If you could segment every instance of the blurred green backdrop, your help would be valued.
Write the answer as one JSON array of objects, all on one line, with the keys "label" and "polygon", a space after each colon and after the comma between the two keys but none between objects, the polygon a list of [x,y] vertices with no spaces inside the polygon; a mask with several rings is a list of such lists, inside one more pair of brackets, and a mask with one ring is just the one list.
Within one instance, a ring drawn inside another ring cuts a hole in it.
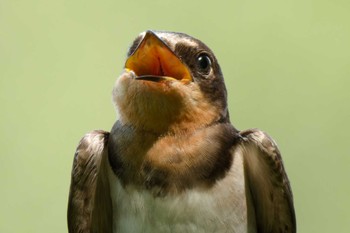
[{"label": "blurred green backdrop", "polygon": [[0,0],[0,188],[0,232],[51,232],[66,232],[66,209],[73,155],[79,139],[87,132],[94,129],[110,129],[117,116],[111,102],[111,89],[122,68],[128,46],[139,33],[147,29],[158,29],[184,32],[199,38],[212,48],[219,60],[226,78],[232,122],[240,129],[258,127],[272,135],[280,147],[293,189],[299,232],[350,232],[350,145],[349,141],[350,119],[350,1],[305,0],[287,1],[270,0],[264,1],[191,1],[183,0],[127,1],[103,0],[99,1],[39,0],[26,1],[14,0]]}]

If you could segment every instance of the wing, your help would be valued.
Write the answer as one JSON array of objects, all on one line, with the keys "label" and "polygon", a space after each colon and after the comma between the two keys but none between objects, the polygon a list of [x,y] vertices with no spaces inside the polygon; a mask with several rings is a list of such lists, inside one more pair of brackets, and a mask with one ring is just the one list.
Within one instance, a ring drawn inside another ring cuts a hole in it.
[{"label": "wing", "polygon": [[242,145],[246,178],[247,182],[253,201],[257,228],[257,232],[262,233],[296,233],[296,223],[292,192],[290,186],[288,178],[284,168],[281,156],[276,144],[266,133],[256,129],[239,132],[242,138]]},{"label": "wing", "polygon": [[105,232],[107,233],[112,232],[112,207],[110,194],[110,190],[107,171],[108,167],[108,154],[106,146],[108,141],[109,133],[99,130],[86,134],[81,140],[75,154],[71,176],[71,182],[68,206],[68,228],[70,233]]}]

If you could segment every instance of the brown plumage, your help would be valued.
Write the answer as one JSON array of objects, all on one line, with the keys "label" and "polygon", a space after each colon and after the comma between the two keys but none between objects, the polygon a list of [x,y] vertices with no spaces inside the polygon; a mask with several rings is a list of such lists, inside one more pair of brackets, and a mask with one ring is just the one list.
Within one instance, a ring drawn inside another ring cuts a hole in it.
[{"label": "brown plumage", "polygon": [[94,131],[84,136],[79,145],[74,159],[68,209],[68,224],[69,232],[176,232],[296,232],[296,226],[292,193],[279,151],[274,141],[265,133],[257,129],[242,131],[235,129],[230,122],[227,108],[226,91],[219,64],[210,49],[201,42],[187,35],[179,33],[146,31],[139,36],[129,49],[125,72],[118,78],[113,93],[113,98],[120,117],[110,132]]},{"label": "brown plumage", "polygon": [[86,134],[79,144],[75,154],[72,172],[71,188],[70,189],[68,211],[68,224],[69,232],[112,232],[112,226],[111,222],[112,210],[110,193],[108,179],[106,179],[107,175],[108,162],[106,146],[108,139],[109,133],[101,130],[97,130],[90,133]]}]

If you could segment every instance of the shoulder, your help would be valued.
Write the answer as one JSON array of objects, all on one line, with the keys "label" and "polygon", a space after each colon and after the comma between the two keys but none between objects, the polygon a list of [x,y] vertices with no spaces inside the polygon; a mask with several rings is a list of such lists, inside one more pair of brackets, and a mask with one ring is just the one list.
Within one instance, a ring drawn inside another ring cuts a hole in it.
[{"label": "shoulder", "polygon": [[80,153],[78,152],[82,152],[87,151],[85,152],[92,151],[102,151],[107,144],[109,136],[109,132],[108,132],[101,130],[94,130],[84,135],[83,137],[80,141],[76,150],[76,155]]},{"label": "shoulder", "polygon": [[251,129],[245,130],[240,132],[240,135],[245,143],[253,143],[260,149],[272,157],[277,157],[280,153],[276,143],[268,134],[261,130],[254,128],[256,129]]}]

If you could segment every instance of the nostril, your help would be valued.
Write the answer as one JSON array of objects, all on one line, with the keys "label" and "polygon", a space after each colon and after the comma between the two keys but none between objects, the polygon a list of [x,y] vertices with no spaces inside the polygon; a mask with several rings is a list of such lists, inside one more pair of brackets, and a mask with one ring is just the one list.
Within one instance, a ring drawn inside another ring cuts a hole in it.
[{"label": "nostril", "polygon": [[164,72],[160,58],[158,56],[159,67],[159,71],[160,75],[159,73],[160,76],[165,76],[165,72]]}]

